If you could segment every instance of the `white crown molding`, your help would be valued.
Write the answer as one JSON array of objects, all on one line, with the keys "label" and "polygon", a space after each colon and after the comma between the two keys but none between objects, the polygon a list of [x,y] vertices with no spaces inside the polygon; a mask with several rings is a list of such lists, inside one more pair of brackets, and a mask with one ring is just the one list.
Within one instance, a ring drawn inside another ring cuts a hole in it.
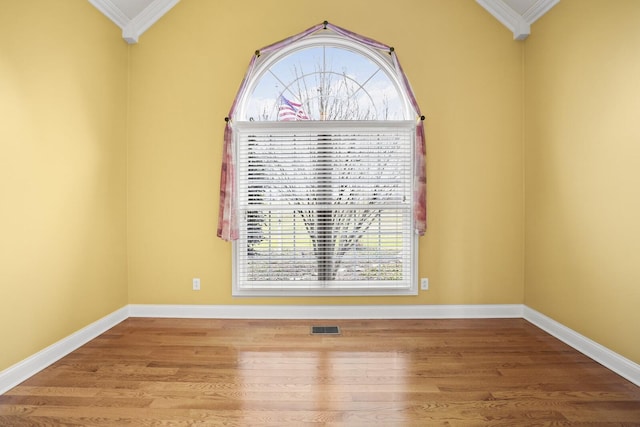
[{"label": "white crown molding", "polygon": [[561,0],[538,0],[532,7],[523,14],[523,17],[526,22],[531,25],[558,3]]},{"label": "white crown molding", "polygon": [[635,384],[640,387],[640,365],[616,353],[567,327],[537,311],[528,307],[524,306],[524,319],[537,326],[543,330],[599,363]]},{"label": "white crown molding", "polygon": [[115,5],[109,0],[87,0],[95,7],[119,27],[122,29],[128,24],[129,18]]},{"label": "white crown molding", "polygon": [[125,306],[70,335],[10,367],[0,372],[0,395],[49,366],[55,362],[129,317],[129,308]]},{"label": "white crown molding", "polygon": [[539,18],[561,0],[535,0],[532,6],[522,16],[514,10],[502,0],[475,0],[479,4],[504,25],[513,32],[515,40],[524,40],[529,36],[531,31],[530,26]]},{"label": "white crown molding", "polygon": [[179,0],[155,0],[127,24],[123,30],[123,37],[129,44],[137,43],[139,37],[179,2]]},{"label": "white crown molding", "polygon": [[179,2],[181,0],[154,0],[136,16],[130,19],[110,0],[89,0],[89,2],[110,19],[122,29],[122,36],[125,41],[130,44],[134,44],[138,42],[139,37]]},{"label": "white crown molding", "polygon": [[510,30],[512,31],[516,40],[524,40],[530,33],[530,27],[519,14],[501,0],[475,0],[478,3]]}]

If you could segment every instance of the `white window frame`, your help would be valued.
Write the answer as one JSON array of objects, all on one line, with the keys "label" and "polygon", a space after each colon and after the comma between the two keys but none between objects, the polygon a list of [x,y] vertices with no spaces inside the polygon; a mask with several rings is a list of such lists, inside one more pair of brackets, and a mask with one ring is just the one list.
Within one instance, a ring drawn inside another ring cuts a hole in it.
[{"label": "white window frame", "polygon": [[[232,292],[233,297],[271,297],[300,296],[304,297],[323,296],[402,296],[418,294],[418,235],[414,230],[413,201],[414,193],[413,188],[414,184],[412,179],[409,204],[411,208],[409,233],[410,239],[409,245],[411,253],[407,258],[410,263],[407,283],[405,287],[389,286],[367,286],[365,280],[358,285],[342,288],[327,286],[320,281],[316,287],[247,287],[239,283],[239,263],[241,259],[239,244],[236,240],[232,243],[233,265],[232,275],[233,279]],[[266,56],[257,64],[255,72],[248,82],[244,97],[239,100],[238,117],[245,117],[245,105],[254,88],[268,68],[280,59],[301,49],[313,46],[335,46],[351,50],[372,60],[388,75],[402,96],[405,110],[405,117],[411,117],[413,112],[406,93],[401,89],[403,86],[395,75],[391,61],[381,53],[339,36],[326,34],[319,36],[312,36],[297,43],[292,46]],[[246,126],[278,127],[282,122],[239,122],[232,124],[236,128],[234,145],[238,159],[238,130]],[[357,122],[361,127],[382,127],[407,126],[408,121],[382,121]],[[294,122],[296,126],[349,126],[353,126],[354,122],[307,121],[303,122]],[[413,150],[416,145],[412,143],[411,170],[415,170]],[[240,194],[239,179],[235,179],[236,194]],[[239,218],[240,227],[243,227],[244,218]],[[414,136],[416,123],[411,120]]]}]

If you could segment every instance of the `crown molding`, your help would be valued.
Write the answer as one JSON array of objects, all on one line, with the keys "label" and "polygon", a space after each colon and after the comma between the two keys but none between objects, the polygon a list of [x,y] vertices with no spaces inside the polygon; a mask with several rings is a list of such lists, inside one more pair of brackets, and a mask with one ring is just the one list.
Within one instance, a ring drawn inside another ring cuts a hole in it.
[{"label": "crown molding", "polygon": [[531,31],[530,26],[538,19],[559,2],[561,0],[535,0],[531,7],[522,15],[514,10],[502,0],[477,0],[475,1],[510,30],[513,32],[515,40],[524,40],[530,35]]},{"label": "crown molding", "polygon": [[115,5],[109,0],[87,0],[102,13],[119,27],[122,29],[126,26],[130,19]]},{"label": "crown molding", "polygon": [[179,2],[179,0],[155,0],[128,23],[123,30],[123,37],[129,44],[137,43],[139,37]]},{"label": "crown molding", "polygon": [[124,14],[111,0],[88,0],[89,2],[122,29],[122,36],[125,41],[130,44],[134,44],[138,42],[139,37],[179,2],[181,0],[154,0],[136,16],[131,19]]},{"label": "crown molding", "polygon": [[557,4],[561,0],[539,0],[528,10],[523,14],[523,18],[530,24],[532,24]]}]

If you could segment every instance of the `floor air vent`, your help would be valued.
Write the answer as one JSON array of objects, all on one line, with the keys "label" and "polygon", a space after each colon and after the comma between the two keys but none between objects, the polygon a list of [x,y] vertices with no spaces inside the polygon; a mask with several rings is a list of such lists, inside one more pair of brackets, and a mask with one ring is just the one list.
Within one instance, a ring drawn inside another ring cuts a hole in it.
[{"label": "floor air vent", "polygon": [[340,334],[340,330],[338,326],[312,326],[311,329],[311,334],[335,335],[339,335]]}]

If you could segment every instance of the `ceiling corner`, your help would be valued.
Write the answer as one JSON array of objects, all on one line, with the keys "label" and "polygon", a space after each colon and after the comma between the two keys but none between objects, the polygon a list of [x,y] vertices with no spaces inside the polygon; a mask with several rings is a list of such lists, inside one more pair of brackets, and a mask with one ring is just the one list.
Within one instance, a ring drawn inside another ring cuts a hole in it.
[{"label": "ceiling corner", "polygon": [[91,4],[119,27],[122,28],[129,22],[129,17],[119,8],[113,3],[109,0],[88,0]]},{"label": "ceiling corner", "polygon": [[125,41],[130,44],[136,44],[140,36],[179,2],[181,0],[138,0],[134,2],[130,0],[88,0],[90,3],[122,29],[122,36]]},{"label": "ceiling corner", "polygon": [[561,0],[539,0],[528,10],[523,14],[523,18],[530,24],[532,24],[557,4]]},{"label": "ceiling corner", "polygon": [[543,15],[561,0],[477,0],[475,1],[510,30],[513,32],[515,40],[524,40],[531,34],[530,26]]}]

